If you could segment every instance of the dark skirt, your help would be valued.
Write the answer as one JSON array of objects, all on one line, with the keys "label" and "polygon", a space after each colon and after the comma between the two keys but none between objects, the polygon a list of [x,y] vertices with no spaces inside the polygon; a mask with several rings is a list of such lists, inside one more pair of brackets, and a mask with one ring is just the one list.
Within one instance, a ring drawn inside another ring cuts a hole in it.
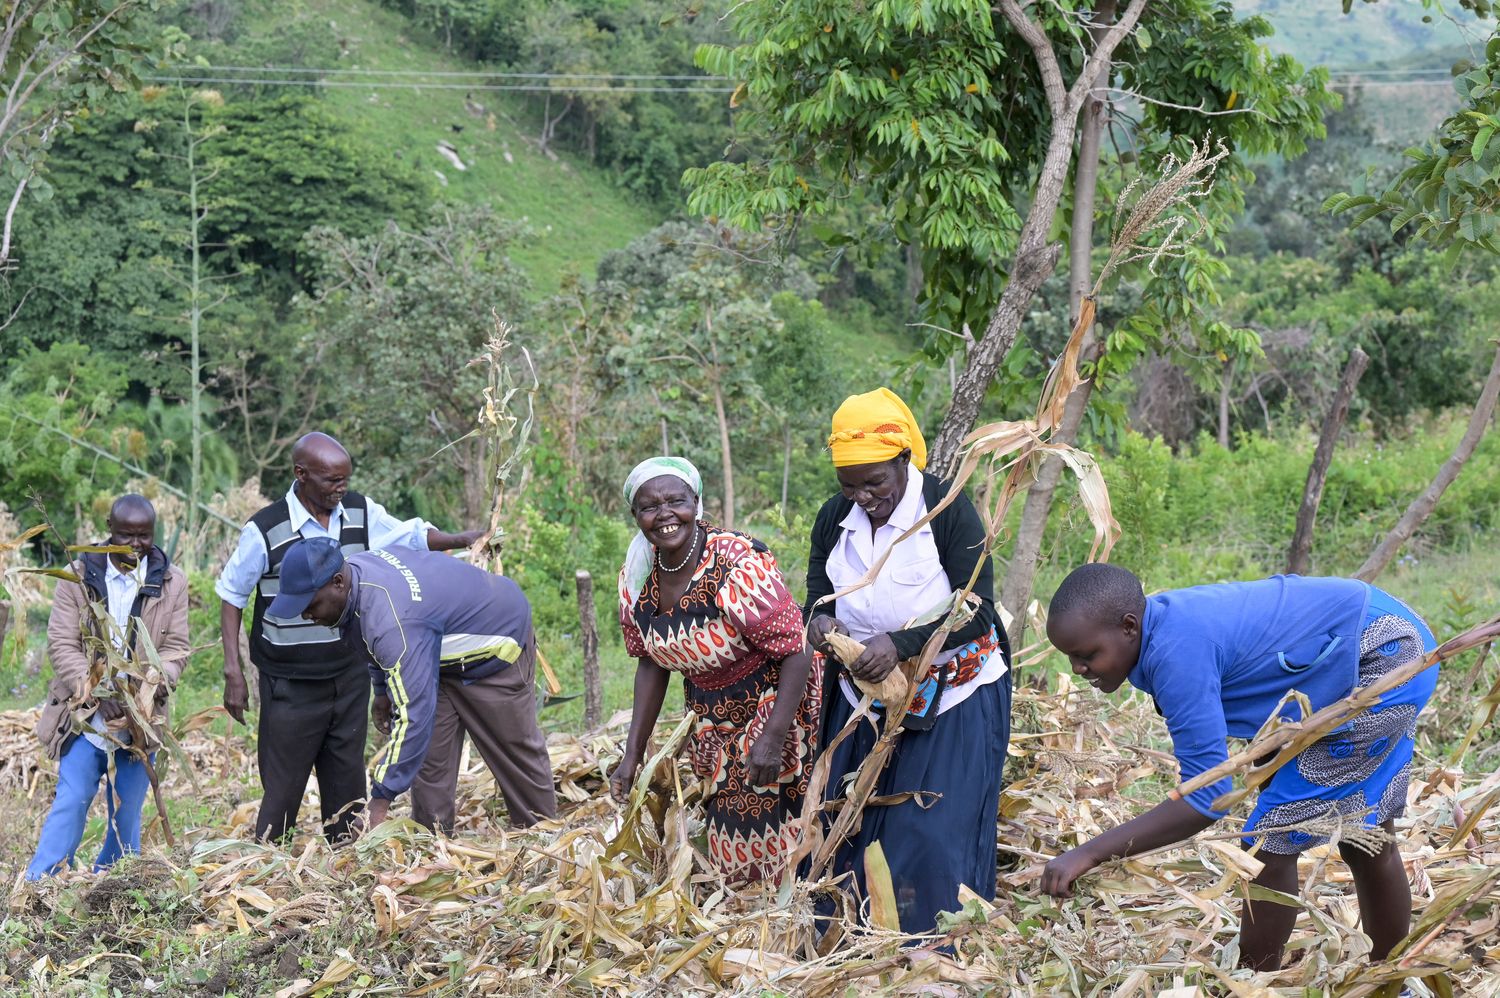
[{"label": "dark skirt", "polygon": [[[924,731],[903,730],[876,788],[878,796],[920,791],[939,796],[925,809],[915,800],[893,805],[867,807],[859,832],[836,852],[832,874],[851,873],[860,898],[866,897],[863,857],[867,845],[879,840],[890,868],[902,930],[909,933],[932,932],[938,912],[957,910],[959,884],[965,884],[979,896],[992,901],[995,892],[998,806],[1010,730],[1011,674],[984,686],[962,703],[939,716],[933,727]],[[878,734],[870,723],[863,723],[835,750],[825,798],[842,797],[843,777],[855,771],[874,746]],[[854,712],[842,693],[835,693],[823,707],[831,716],[826,731],[836,735]]]}]

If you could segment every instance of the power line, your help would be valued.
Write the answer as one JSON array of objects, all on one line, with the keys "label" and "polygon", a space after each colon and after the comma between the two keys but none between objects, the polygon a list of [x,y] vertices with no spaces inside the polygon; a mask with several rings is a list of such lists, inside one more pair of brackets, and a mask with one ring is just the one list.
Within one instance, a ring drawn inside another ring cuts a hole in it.
[{"label": "power line", "polygon": [[521,84],[438,83],[383,81],[354,81],[307,79],[258,79],[242,77],[149,76],[144,78],[149,82],[161,83],[200,84],[207,83],[294,87],[458,91],[486,91],[640,93],[724,94],[734,93],[735,88],[685,87],[601,86],[554,87],[545,85]]},{"label": "power line", "polygon": [[1440,75],[1447,76],[1452,76],[1450,69],[1400,69],[1378,70],[1345,69],[1329,70],[1329,76],[1389,76],[1393,75],[1406,76]]},{"label": "power line", "polygon": [[512,79],[550,79],[554,78],[647,81],[723,81],[728,77],[697,74],[608,74],[533,72],[505,72],[485,70],[460,71],[390,70],[351,68],[210,65],[200,67],[204,72],[227,73],[287,74],[361,76],[409,76],[443,78],[461,78],[470,77]]}]

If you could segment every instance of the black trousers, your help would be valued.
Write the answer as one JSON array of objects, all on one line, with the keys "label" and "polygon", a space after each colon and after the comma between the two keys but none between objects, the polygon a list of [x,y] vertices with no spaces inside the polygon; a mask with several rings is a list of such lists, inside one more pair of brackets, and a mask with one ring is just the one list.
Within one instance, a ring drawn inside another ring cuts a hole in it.
[{"label": "black trousers", "polygon": [[367,733],[370,684],[366,667],[355,664],[333,678],[317,680],[288,679],[259,674],[258,759],[263,795],[255,829],[257,839],[285,840],[294,829],[309,776],[316,771],[324,833],[330,842],[338,843],[349,838],[351,822],[363,811],[367,790],[364,754]]}]

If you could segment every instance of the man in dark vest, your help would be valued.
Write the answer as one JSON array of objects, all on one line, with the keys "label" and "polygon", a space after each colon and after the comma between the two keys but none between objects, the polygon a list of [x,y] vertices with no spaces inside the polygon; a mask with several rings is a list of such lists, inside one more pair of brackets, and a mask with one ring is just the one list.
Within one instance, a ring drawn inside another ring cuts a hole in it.
[{"label": "man in dark vest", "polygon": [[379,504],[348,488],[353,463],[347,451],[332,437],[315,431],[298,439],[292,452],[294,481],[286,496],[257,512],[245,527],[217,582],[225,663],[224,708],[242,724],[249,697],[238,652],[244,607],[255,594],[249,645],[250,657],[259,672],[258,765],[264,794],[254,830],[257,838],[283,841],[294,827],[309,775],[316,771],[325,836],[333,843],[346,840],[362,807],[366,789],[364,760],[370,686],[366,667],[344,645],[337,630],[295,617],[284,619],[266,613],[278,590],[280,564],[290,546],[302,538],[334,538],[345,553],[387,548],[450,550],[471,545],[482,532],[446,533],[420,519],[396,520]]}]

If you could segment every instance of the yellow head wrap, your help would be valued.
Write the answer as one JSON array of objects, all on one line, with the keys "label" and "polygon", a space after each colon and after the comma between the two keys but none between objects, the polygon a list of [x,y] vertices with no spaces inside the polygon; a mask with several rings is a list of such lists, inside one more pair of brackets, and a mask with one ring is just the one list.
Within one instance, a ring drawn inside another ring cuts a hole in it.
[{"label": "yellow head wrap", "polygon": [[848,397],[833,415],[829,441],[834,467],[869,464],[893,459],[906,449],[911,449],[911,462],[919,470],[925,469],[927,452],[924,438],[911,412],[902,399],[888,388],[882,387],[873,391]]}]

